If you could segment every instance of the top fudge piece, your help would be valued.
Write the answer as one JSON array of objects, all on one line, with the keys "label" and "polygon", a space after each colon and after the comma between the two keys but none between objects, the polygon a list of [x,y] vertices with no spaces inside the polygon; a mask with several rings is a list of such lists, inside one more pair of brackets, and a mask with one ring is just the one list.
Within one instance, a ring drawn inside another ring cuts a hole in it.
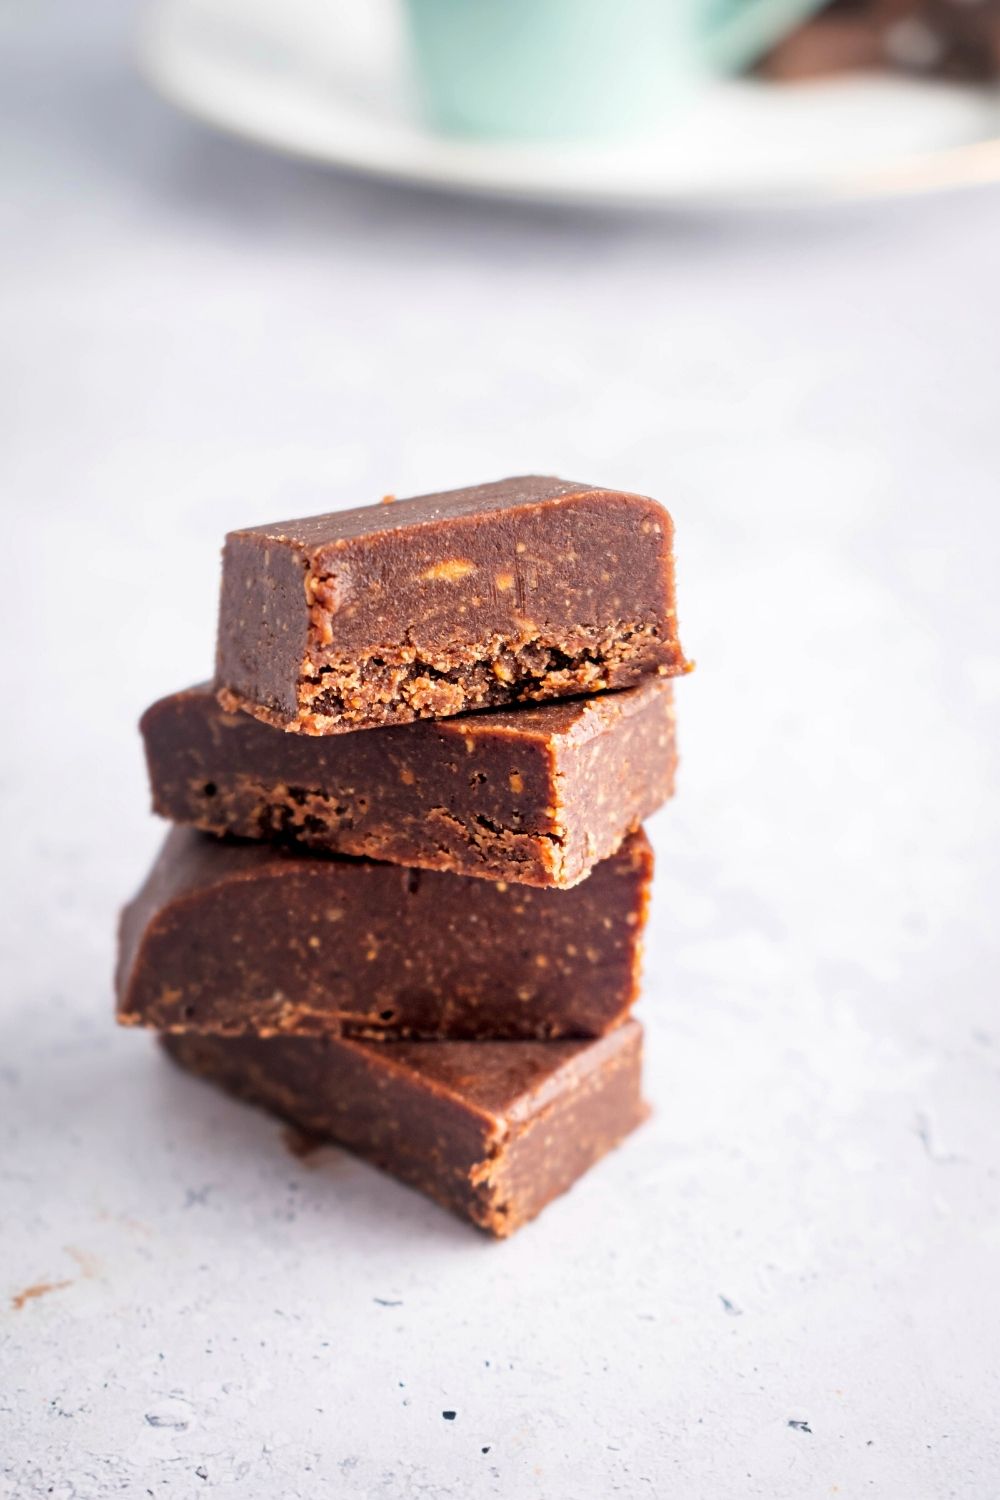
[{"label": "top fudge piece", "polygon": [[216,676],[220,703],[285,729],[319,735],[404,723],[525,700],[539,701],[635,685],[646,673],[672,677],[688,669],[677,637],[670,515],[650,498],[530,475],[491,484],[229,533],[224,549]]}]

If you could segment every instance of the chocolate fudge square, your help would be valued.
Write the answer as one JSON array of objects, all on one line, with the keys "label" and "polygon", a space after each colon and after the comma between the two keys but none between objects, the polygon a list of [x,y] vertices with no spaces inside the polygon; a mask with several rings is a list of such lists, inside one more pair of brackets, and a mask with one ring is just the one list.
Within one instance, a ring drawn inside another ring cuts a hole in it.
[{"label": "chocolate fudge square", "polygon": [[151,706],[141,721],[155,810],[168,819],[218,834],[282,842],[407,865],[538,886],[568,888],[578,883],[673,792],[676,761],[672,684],[654,677],[622,692],[386,728],[362,734],[323,736],[288,735],[243,713],[225,713],[208,684],[173,694]]},{"label": "chocolate fudge square", "polygon": [[117,981],[119,1022],[165,1030],[234,1035],[342,1035],[381,1038],[524,1039],[598,1036],[623,1020],[637,996],[642,935],[652,872],[652,850],[641,829],[572,890],[550,890],[261,844],[220,840],[188,828],[174,828],[142,889],[122,914]]},{"label": "chocolate fudge square", "polygon": [[323,735],[404,723],[526,701],[540,701],[633,686],[645,675],[674,676],[688,669],[677,636],[670,515],[649,497],[530,475],[480,486],[231,532],[224,547],[216,675],[221,704],[287,730]]},{"label": "chocolate fudge square", "polygon": [[630,1020],[606,1036],[590,1042],[395,1042],[382,1044],[334,1040],[223,1038],[188,1035],[166,1035],[164,1045],[177,1063],[243,1099],[266,1108],[308,1133],[339,1143],[496,1237],[508,1237],[570,1186],[646,1117],[641,1091],[642,1028]]}]

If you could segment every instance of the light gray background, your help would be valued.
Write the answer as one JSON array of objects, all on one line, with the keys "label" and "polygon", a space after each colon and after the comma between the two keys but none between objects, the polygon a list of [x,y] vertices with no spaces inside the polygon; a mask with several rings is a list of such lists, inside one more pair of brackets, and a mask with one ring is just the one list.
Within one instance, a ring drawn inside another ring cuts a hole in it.
[{"label": "light gray background", "polygon": [[[126,4],[33,5],[2,19],[0,256],[4,675],[0,1252],[0,1492],[14,1496],[452,1497],[982,1497],[1000,1490],[997,889],[1000,656],[997,637],[997,282],[1000,193],[733,223],[612,221],[469,205],[368,186],[255,153],[172,115],[129,74]],[[152,697],[205,675],[211,658],[218,546],[227,526],[536,468],[650,491],[675,510],[684,637],[699,670],[678,689],[684,761],[677,802],[654,821],[659,867],[643,1003],[655,1120],[530,1229],[497,1246],[337,1151],[296,1162],[275,1125],[171,1070],[146,1036],[114,1032],[110,989],[115,909],[138,883],[163,831],[150,817],[135,718]],[[16,1306],[18,1292],[63,1283]]]}]

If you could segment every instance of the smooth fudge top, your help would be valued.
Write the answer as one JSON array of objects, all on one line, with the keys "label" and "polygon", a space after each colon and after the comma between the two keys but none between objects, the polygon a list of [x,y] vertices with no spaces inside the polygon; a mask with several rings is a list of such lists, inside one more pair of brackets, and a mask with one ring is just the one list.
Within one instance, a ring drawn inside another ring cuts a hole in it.
[{"label": "smooth fudge top", "polygon": [[633,685],[648,673],[671,677],[688,669],[677,636],[670,515],[646,497],[536,475],[229,533],[224,549],[216,676],[221,702],[288,730],[326,734],[454,715],[469,710],[557,698]]},{"label": "smooth fudge top", "polygon": [[[491,1144],[502,1139],[510,1127],[548,1109],[553,1100],[641,1039],[641,1024],[630,1017],[602,1037],[596,1039],[540,1041],[398,1041],[380,1042],[341,1038],[210,1038],[217,1056],[287,1059],[310,1065],[315,1076],[307,1092],[318,1109],[330,1091],[327,1080],[334,1076],[342,1058],[365,1060],[387,1078],[418,1082],[428,1098],[458,1106],[484,1126]],[[162,1034],[171,1053],[183,1049],[176,1032]],[[369,1099],[381,1090],[365,1086]],[[193,1045],[209,1040],[198,1036]]]}]

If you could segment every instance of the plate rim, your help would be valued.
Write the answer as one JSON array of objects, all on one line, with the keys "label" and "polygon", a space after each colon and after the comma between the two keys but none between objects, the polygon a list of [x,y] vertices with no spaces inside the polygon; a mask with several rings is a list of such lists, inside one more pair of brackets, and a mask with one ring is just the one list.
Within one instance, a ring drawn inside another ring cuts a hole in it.
[{"label": "plate rim", "polygon": [[[139,74],[167,103],[216,129],[279,154],[366,177],[442,193],[561,208],[659,212],[689,208],[739,212],[762,207],[814,207],[826,204],[915,197],[1000,182],[1000,133],[963,143],[901,154],[897,160],[868,170],[820,174],[811,182],[795,181],[767,186],[734,184],[723,193],[714,182],[701,189],[694,185],[663,192],[646,192],[627,186],[622,191],[608,191],[604,184],[583,190],[573,181],[563,184],[549,180],[511,182],[463,171],[460,155],[445,169],[435,163],[354,151],[330,141],[321,147],[242,116],[208,98],[177,65],[177,22],[185,8],[178,0],[156,0],[135,37],[134,54]],[[1000,111],[1000,89],[990,90]]]}]

